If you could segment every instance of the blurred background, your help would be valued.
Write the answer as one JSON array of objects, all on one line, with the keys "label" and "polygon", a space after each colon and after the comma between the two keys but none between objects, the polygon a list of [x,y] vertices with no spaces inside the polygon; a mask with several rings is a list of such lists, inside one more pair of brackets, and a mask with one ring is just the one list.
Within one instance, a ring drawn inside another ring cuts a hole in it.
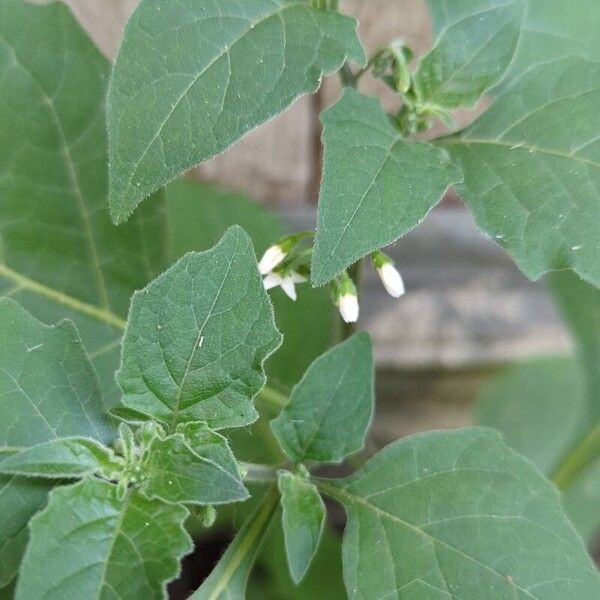
[{"label": "blurred background", "polygon": [[[395,301],[386,294],[372,269],[366,268],[361,295],[361,326],[372,334],[377,360],[378,407],[370,443],[374,449],[407,434],[430,429],[463,426],[473,422],[473,407],[482,385],[512,362],[534,357],[559,355],[571,352],[571,341],[543,281],[530,283],[493,241],[483,238],[459,200],[451,192],[419,227],[389,249],[406,282],[407,295]],[[329,77],[315,96],[301,98],[292,108],[250,134],[224,154],[200,166],[191,176],[232,189],[275,211],[291,231],[314,227],[322,155],[319,113],[337,99],[340,89],[337,78]],[[361,37],[369,53],[393,39],[402,38],[418,57],[431,46],[431,30],[427,9],[423,0],[346,0],[343,9],[359,18]],[[318,583],[321,577],[339,577],[339,566],[318,563],[300,595],[289,586],[281,556],[279,532],[275,532],[264,550],[269,559],[259,564],[253,598],[319,598]],[[137,2],[132,0],[66,0],[103,52],[111,59],[115,56],[123,26]],[[172,598],[184,597],[210,570],[211,563],[196,556],[188,557],[183,579],[171,586]],[[218,558],[233,531],[226,528],[206,537],[200,549],[204,555]],[[360,90],[381,96],[384,104],[394,101],[378,83],[365,77]],[[490,101],[485,100],[474,111],[458,111],[454,116],[460,125],[468,124]],[[260,585],[261,577],[269,578],[269,585]],[[338,543],[327,538],[323,545]],[[345,597],[340,583],[339,597]],[[440,134],[439,128],[427,135]]]}]

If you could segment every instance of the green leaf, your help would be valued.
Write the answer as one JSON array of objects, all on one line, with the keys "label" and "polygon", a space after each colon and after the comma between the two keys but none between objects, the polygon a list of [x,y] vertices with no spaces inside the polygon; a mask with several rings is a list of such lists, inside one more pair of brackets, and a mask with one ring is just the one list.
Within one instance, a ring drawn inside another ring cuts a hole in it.
[{"label": "green leaf", "polygon": [[278,475],[278,485],[281,495],[282,517],[282,525],[289,568],[294,583],[298,584],[305,576],[315,555],[324,529],[326,513],[323,501],[316,487],[306,479],[284,471]]},{"label": "green leaf", "polygon": [[600,251],[597,241],[600,236],[600,149],[594,128],[589,126],[600,102],[600,65],[575,57],[533,65],[503,90],[490,109],[470,127],[455,136],[442,139],[441,143],[464,172],[464,181],[457,188],[471,211],[479,228],[505,248],[528,277],[537,278],[546,271],[571,268],[588,281],[600,287]]},{"label": "green leaf", "polygon": [[494,6],[469,14],[441,31],[432,50],[420,62],[414,80],[417,97],[421,103],[430,104],[446,108],[474,105],[484,92],[491,88],[502,79],[513,58],[520,36],[524,5],[523,0],[512,0],[507,3]]},{"label": "green leaf", "polygon": [[143,199],[187,169],[225,150],[246,133],[287,108],[298,96],[317,91],[323,76],[338,70],[347,58],[364,63],[364,51],[356,35],[356,21],[333,11],[317,10],[301,0],[247,0],[241,3],[236,0],[192,0],[166,4],[157,0],[143,0],[128,23],[112,76],[108,99],[108,127],[110,134],[110,209],[115,222],[123,222]]},{"label": "green leaf", "polygon": [[[516,55],[505,81],[509,81],[532,65],[575,54],[594,60],[600,59],[600,39],[597,32],[600,27],[600,6],[587,0],[526,0],[526,10],[519,44]],[[435,29],[438,32],[481,11],[506,4],[506,0],[470,0],[466,2],[457,2],[453,0],[426,0],[432,12]]]},{"label": "green leaf", "polygon": [[261,544],[267,533],[278,505],[279,496],[274,485],[265,495],[261,502],[239,531],[230,545],[209,576],[195,593],[188,600],[244,600],[248,577],[260,550]]},{"label": "green leaf", "polygon": [[556,490],[531,464],[505,445],[498,434],[486,429],[468,429],[454,432],[433,432],[406,438],[387,447],[351,476],[343,480],[318,482],[320,489],[343,503],[348,515],[343,552],[346,587],[350,598],[460,598],[464,600],[506,600],[514,598],[545,600],[562,600],[566,598],[600,599],[600,577],[579,538],[563,513]]},{"label": "green leaf", "polygon": [[228,440],[222,435],[210,429],[205,423],[199,422],[188,422],[177,425],[177,432],[183,435],[185,442],[194,453],[194,454],[207,461],[211,461],[219,466],[234,477],[239,479],[239,469],[235,458],[230,448]]},{"label": "green leaf", "polygon": [[144,466],[145,477],[140,490],[148,497],[159,498],[168,502],[180,502],[188,504],[221,504],[240,501],[248,499],[248,492],[242,482],[233,456],[225,439],[219,436],[220,440],[208,439],[209,431],[203,434],[205,438],[204,442],[194,444],[194,449],[188,445],[183,434],[179,433],[169,436],[164,439],[156,438],[151,445],[148,458]]},{"label": "green leaf", "polygon": [[581,369],[573,360],[566,358],[540,358],[512,366],[485,385],[479,394],[475,419],[478,424],[495,428],[502,432],[507,444],[531,460],[546,475],[552,474],[564,456],[588,426],[588,409]]},{"label": "green leaf", "polygon": [[54,326],[47,326],[38,321],[12,299],[5,298],[0,300],[0,446],[15,447],[27,447],[66,436],[85,436],[102,442],[111,440],[115,432],[104,409],[101,394],[95,373],[84,350],[76,329],[70,321],[64,321]]},{"label": "green leaf", "polygon": [[325,147],[324,170],[319,201],[317,229],[311,275],[313,284],[320,285],[326,283],[345,268],[372,251],[390,244],[418,225],[441,198],[448,186],[461,180],[459,170],[448,162],[446,153],[428,144],[403,139],[394,128],[376,99],[367,97],[348,88],[341,99],[321,115],[324,127],[323,142]]},{"label": "green leaf", "polygon": [[8,475],[20,475],[33,477],[64,478],[78,477],[88,474],[99,473],[106,469],[113,469],[118,467],[114,453],[104,446],[93,440],[82,438],[61,438],[33,446],[0,460],[0,473]]},{"label": "green leaf", "polygon": [[[179,179],[166,188],[167,208],[172,243],[171,260],[176,260],[187,251],[208,249],[218,241],[228,227],[239,223],[251,238],[258,257],[273,243],[284,235],[286,231],[279,216],[241,194],[229,191],[191,179]],[[270,293],[277,325],[283,336],[283,342],[277,353],[271,356],[266,365],[269,382],[284,388],[290,388],[302,375],[311,362],[333,344],[337,315],[331,301],[329,290],[312,288],[308,284],[297,287],[298,299],[294,303],[277,288]]]},{"label": "green leaf", "polygon": [[588,401],[588,425],[593,427],[595,423],[600,423],[600,402],[599,398],[600,390],[600,290],[585,282],[571,272],[553,273],[549,278],[550,287],[559,309],[575,340],[577,357],[582,367],[586,382],[586,390]]},{"label": "green leaf", "polygon": [[225,231],[232,226],[239,225],[246,231],[252,240],[257,255],[261,255],[268,246],[284,235],[285,231],[279,215],[268,210],[263,206],[238,192],[228,190],[190,178],[180,178],[165,188],[165,193],[171,243],[170,258],[172,263],[191,251],[203,251],[209,249],[219,241]]},{"label": "green leaf", "polygon": [[7,585],[17,574],[22,556],[25,551],[28,538],[27,524],[32,516],[45,504],[47,496],[55,483],[44,480],[39,480],[21,477],[12,477],[0,475],[0,587]]},{"label": "green leaf", "polygon": [[163,600],[166,583],[178,574],[179,559],[192,549],[191,541],[182,526],[189,512],[182,506],[166,504],[156,500],[148,500],[131,490],[123,500],[119,499],[116,486],[97,480],[85,480],[73,486],[57,488],[51,493],[47,508],[31,520],[31,538],[23,563],[17,586],[16,600],[64,600],[68,598],[119,598],[123,600]]},{"label": "green leaf", "polygon": [[317,553],[311,564],[311,568],[302,583],[296,586],[290,576],[286,555],[281,550],[284,546],[284,538],[280,520],[275,519],[265,539],[259,556],[256,562],[257,571],[260,575],[249,580],[246,596],[248,600],[307,600],[347,600],[342,576],[341,545],[341,537],[331,529],[325,528]]},{"label": "green leaf", "polygon": [[0,296],[12,296],[46,324],[67,317],[74,321],[99,373],[107,404],[115,405],[121,396],[113,379],[119,356],[118,348],[131,294],[163,270],[166,256],[166,230],[161,199],[154,200],[125,227],[113,228],[106,205],[107,187],[107,149],[104,102],[110,66],[82,30],[63,3],[55,2],[41,7],[21,0],[0,0],[0,7],[0,184]]},{"label": "green leaf", "polygon": [[307,460],[326,462],[339,462],[347,455],[362,448],[373,410],[373,359],[370,339],[367,333],[358,333],[342,343],[334,347],[313,362],[301,380],[293,390],[289,403],[271,423],[272,430],[287,455],[297,463]]},{"label": "green leaf", "polygon": [[202,420],[214,429],[241,426],[254,422],[257,415],[251,400],[265,382],[263,367],[264,360],[280,345],[281,337],[274,324],[272,309],[257,269],[256,260],[250,240],[241,228],[233,227],[227,231],[220,243],[211,250],[201,253],[189,253],[143,290],[135,293],[132,300],[128,328],[123,341],[122,364],[117,374],[117,380],[124,393],[123,404],[163,422],[173,430],[179,422]]},{"label": "green leaf", "polygon": [[[502,433],[508,445],[531,460],[545,475],[552,475],[572,449],[590,428],[590,408],[585,391],[585,383],[580,366],[570,358],[549,358],[531,360],[511,367],[491,380],[479,393],[475,421],[479,424],[496,428]],[[599,459],[597,464],[580,475],[569,488],[562,491],[562,501],[567,514],[583,537],[591,542],[600,527],[600,496]]]}]

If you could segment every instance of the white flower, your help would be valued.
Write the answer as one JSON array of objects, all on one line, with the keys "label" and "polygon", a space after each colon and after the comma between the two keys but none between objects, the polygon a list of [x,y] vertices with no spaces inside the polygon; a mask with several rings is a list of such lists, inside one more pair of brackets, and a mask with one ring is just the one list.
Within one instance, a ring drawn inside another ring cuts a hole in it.
[{"label": "white flower", "polygon": [[346,294],[340,296],[338,302],[338,306],[341,317],[347,323],[353,323],[358,320],[359,312],[359,306],[357,296],[353,294],[346,293]]},{"label": "white flower", "polygon": [[295,301],[297,298],[295,284],[305,282],[308,280],[296,271],[290,271],[284,274],[281,274],[277,272],[273,272],[269,273],[264,277],[263,282],[265,289],[268,290],[280,286],[284,292],[291,300]]},{"label": "white flower", "polygon": [[267,275],[284,260],[287,254],[280,245],[276,244],[268,248],[263,255],[258,264],[259,271],[261,275]]},{"label": "white flower", "polygon": [[405,287],[401,275],[391,262],[385,262],[381,267],[377,268],[377,272],[386,290],[392,297],[397,298],[401,297],[405,292]]}]

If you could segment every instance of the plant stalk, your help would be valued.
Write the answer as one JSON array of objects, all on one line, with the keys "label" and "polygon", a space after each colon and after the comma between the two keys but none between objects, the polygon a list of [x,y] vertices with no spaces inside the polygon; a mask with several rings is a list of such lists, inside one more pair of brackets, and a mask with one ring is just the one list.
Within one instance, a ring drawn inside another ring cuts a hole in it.
[{"label": "plant stalk", "polygon": [[564,490],[570,487],[578,477],[585,470],[600,457],[600,423],[598,423],[586,437],[579,443],[572,450],[558,466],[555,470],[551,478],[554,483],[560,490]]}]

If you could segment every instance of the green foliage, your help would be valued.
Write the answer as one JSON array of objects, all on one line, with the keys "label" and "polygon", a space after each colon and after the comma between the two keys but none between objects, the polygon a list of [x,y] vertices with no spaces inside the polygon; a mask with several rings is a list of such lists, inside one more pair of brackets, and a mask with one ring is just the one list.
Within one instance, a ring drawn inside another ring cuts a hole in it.
[{"label": "green foliage", "polygon": [[377,101],[352,90],[346,90],[342,98],[322,115],[324,128],[323,139],[325,148],[324,171],[319,201],[317,228],[311,278],[315,286],[326,283],[345,268],[370,252],[393,242],[419,224],[441,198],[447,187],[460,181],[460,171],[450,164],[446,153],[428,144],[406,140],[391,124]]},{"label": "green foliage", "polygon": [[595,132],[586,119],[576,119],[569,115],[592,114],[600,99],[600,66],[581,58],[572,57],[532,66],[505,87],[490,109],[472,125],[455,136],[442,139],[441,143],[463,170],[464,180],[457,189],[469,207],[479,227],[509,252],[526,275],[534,279],[549,270],[571,268],[589,282],[600,286],[600,265],[596,241],[599,237],[600,209],[596,188],[600,186],[600,166]]},{"label": "green foliage", "polygon": [[555,357],[535,359],[512,366],[491,380],[480,393],[475,420],[482,425],[493,427],[501,431],[507,444],[529,458],[543,473],[550,474],[556,469],[562,458],[580,436],[583,428],[587,427],[587,404],[580,367],[572,359]]},{"label": "green foliage", "polygon": [[331,349],[314,361],[292,392],[289,404],[285,406],[277,418],[271,422],[271,428],[286,454],[297,463],[307,460],[314,460],[322,462],[339,462],[347,455],[362,448],[373,410],[373,362],[370,338],[366,333],[359,333]]},{"label": "green foliage", "polygon": [[550,286],[576,342],[577,359],[542,359],[515,366],[491,381],[481,393],[478,412],[478,422],[495,427],[504,434],[508,444],[529,458],[562,489],[564,505],[570,518],[584,537],[591,540],[600,528],[600,514],[598,510],[600,498],[600,411],[598,400],[600,380],[600,291],[570,272],[552,274]]},{"label": "green foliage", "polygon": [[[597,126],[600,8],[583,0],[429,0],[437,36],[433,49],[410,71],[411,50],[398,40],[377,51],[367,65],[354,20],[339,13],[338,0],[143,0],[127,26],[115,68],[111,68],[61,3],[38,7],[19,0],[0,0],[0,371],[0,598],[31,600],[77,598],[163,599],[182,557],[193,548],[183,522],[215,523],[215,505],[242,502],[250,496],[244,481],[270,486],[255,510],[240,508],[248,517],[224,555],[191,599],[242,599],[257,560],[276,584],[266,591],[254,580],[249,596],[329,599],[341,596],[336,535],[325,531],[324,493],[342,504],[348,516],[343,545],[344,580],[349,598],[600,600],[600,578],[560,504],[588,540],[599,526],[600,412],[600,278]],[[428,433],[392,443],[344,479],[322,479],[319,463],[339,462],[363,447],[374,404],[373,359],[369,336],[343,328],[344,341],[328,350],[335,330],[329,291],[356,290],[361,258],[391,243],[416,226],[452,184],[460,191],[482,231],[498,240],[532,279],[553,268],[575,270],[553,276],[550,284],[576,340],[577,357],[538,360],[509,370],[488,387],[477,417],[504,432],[508,445],[487,428]],[[325,161],[314,244],[310,232],[286,238],[280,220],[239,195],[187,180],[160,188],[186,169],[227,149],[247,132],[286,109],[301,95],[317,90],[323,77],[337,70],[346,88],[340,100],[323,114]],[[472,105],[489,89],[496,97],[490,109],[468,128],[429,144],[408,138],[459,106]],[[260,269],[272,279],[310,277],[316,286],[335,280],[329,289],[300,288],[298,303],[265,292],[251,238],[260,254],[274,244],[276,262]],[[353,88],[368,70],[391,86],[403,106],[392,116]],[[266,464],[239,463],[231,448]],[[286,337],[281,353],[266,364],[282,340],[276,324]],[[152,193],[156,197],[131,216],[138,204]],[[281,392],[297,382],[289,399]],[[537,470],[551,477],[563,496]],[[194,520],[185,505],[197,505]]]},{"label": "green foliage", "polygon": [[318,10],[300,0],[247,0],[241,3],[236,0],[191,0],[169,3],[152,0],[143,0],[128,23],[113,73],[108,98],[108,127],[110,135],[110,212],[117,223],[126,220],[140,201],[187,169],[221,152],[249,131],[288,107],[298,96],[316,91],[323,76],[339,69],[347,58],[364,63],[364,52],[355,32],[356,22],[335,12]]},{"label": "green foliage", "polygon": [[253,514],[249,517],[211,573],[198,590],[188,600],[243,600],[249,575],[260,549],[262,543],[267,533],[278,505],[278,495],[274,485],[267,492]]},{"label": "green foliage", "polygon": [[280,345],[281,337],[274,324],[271,306],[256,268],[256,260],[249,237],[240,227],[229,229],[216,247],[203,253],[189,253],[143,290],[133,295],[128,327],[124,337],[122,363],[116,378],[124,393],[123,404],[162,422],[172,430],[179,422],[203,420],[212,428],[237,427],[252,423],[258,417],[251,400],[265,382],[263,362]]},{"label": "green foliage", "polygon": [[432,50],[421,60],[415,76],[415,92],[420,103],[434,105],[446,108],[474,105],[483,93],[501,80],[512,60],[519,40],[524,9],[524,0],[511,0],[505,3],[497,3],[482,10],[467,14],[444,27],[441,31]]},{"label": "green foliage", "polygon": [[[279,216],[268,211],[242,194],[223,190],[189,179],[181,179],[169,185],[165,190],[171,243],[171,260],[178,260],[185,252],[206,250],[218,242],[225,230],[236,224],[241,225],[251,238],[258,257],[274,242],[286,233]],[[331,345],[335,330],[334,312],[331,304],[329,291],[325,289],[312,289],[306,285],[299,288],[297,302],[292,302],[279,290],[273,290],[270,295],[278,328],[283,335],[283,343],[276,353],[270,357],[266,365],[266,370],[270,383],[284,389],[290,388],[302,375],[311,362]]]},{"label": "green foliage", "polygon": [[115,433],[105,412],[99,387],[92,367],[83,348],[77,332],[72,323],[64,321],[55,326],[47,326],[38,321],[11,299],[1,299],[0,304],[0,395],[3,399],[0,409],[0,446],[26,447],[63,436],[82,435],[101,441],[110,440]]},{"label": "green foliage", "polygon": [[114,454],[96,441],[83,438],[61,438],[25,449],[0,460],[0,473],[8,475],[19,475],[35,477],[62,478],[79,477],[88,474],[100,473],[104,471],[112,472],[118,465]]},{"label": "green foliage", "polygon": [[107,183],[107,145],[103,103],[109,75],[109,65],[78,25],[64,4],[57,2],[40,7],[20,0],[0,0],[0,148],[0,239],[0,296],[12,296],[44,322],[54,322],[66,317],[75,322],[100,374],[106,403],[114,406],[120,399],[113,375],[118,365],[118,346],[131,295],[165,268],[166,231],[161,197],[156,198],[127,225],[117,229],[112,226],[106,205]]},{"label": "green foliage", "polygon": [[202,454],[202,448],[195,446],[196,452],[191,448],[183,434],[175,434],[162,439],[156,438],[150,447],[148,460],[145,464],[145,479],[141,488],[145,495],[162,499],[168,502],[180,502],[190,504],[219,504],[228,502],[245,500],[248,496],[248,492],[241,481],[234,458],[223,437],[220,442],[223,447],[217,460],[211,460],[211,449]]},{"label": "green foliage", "polygon": [[281,496],[282,518],[282,526],[289,568],[292,579],[297,584],[303,579],[317,550],[323,531],[325,523],[325,506],[315,485],[303,477],[287,472],[281,472],[278,478],[278,485]]},{"label": "green foliage", "polygon": [[351,476],[338,482],[322,481],[318,487],[344,504],[348,517],[344,541],[344,574],[349,597],[366,599],[386,597],[439,598],[454,596],[467,600],[526,597],[548,600],[571,598],[600,598],[600,577],[581,542],[563,513],[556,490],[531,465],[503,443],[498,434],[481,428],[454,432],[433,432],[407,438],[387,447]]},{"label": "green foliage", "polygon": [[147,499],[135,492],[129,492],[124,499],[118,496],[116,487],[98,480],[85,480],[73,486],[58,488],[51,493],[47,508],[31,521],[31,540],[26,553],[17,586],[16,600],[63,600],[67,598],[103,598],[118,597],[125,600],[164,599],[165,581],[174,577],[178,571],[178,559],[191,550],[191,541],[181,525],[189,512],[183,507]]},{"label": "green foliage", "polygon": [[42,508],[45,503],[53,484],[48,481],[12,476],[0,475],[0,544],[0,586],[6,586],[15,578],[29,537],[27,527],[30,518]]}]

